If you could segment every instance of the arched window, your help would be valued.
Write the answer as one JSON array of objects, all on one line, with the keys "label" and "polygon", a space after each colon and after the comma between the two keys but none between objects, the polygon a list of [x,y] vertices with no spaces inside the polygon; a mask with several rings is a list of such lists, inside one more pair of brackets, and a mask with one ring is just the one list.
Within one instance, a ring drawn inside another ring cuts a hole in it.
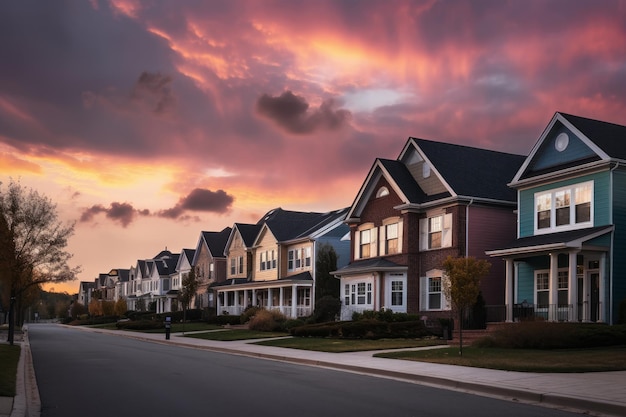
[{"label": "arched window", "polygon": [[383,197],[389,195],[389,191],[387,187],[383,186],[379,188],[376,194],[377,199],[378,198]]}]

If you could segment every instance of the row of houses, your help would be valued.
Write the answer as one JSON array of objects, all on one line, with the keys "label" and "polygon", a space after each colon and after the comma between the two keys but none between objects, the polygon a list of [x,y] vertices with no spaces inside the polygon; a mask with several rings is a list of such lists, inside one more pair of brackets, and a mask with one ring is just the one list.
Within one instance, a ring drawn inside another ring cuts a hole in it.
[{"label": "row of houses", "polygon": [[125,298],[129,310],[145,311],[152,308],[158,313],[176,311],[182,307],[178,301],[183,285],[183,280],[193,268],[199,286],[191,303],[191,307],[216,309],[217,314],[241,314],[249,305],[279,310],[289,317],[302,317],[312,314],[315,295],[316,258],[319,251],[327,245],[333,248],[338,258],[338,266],[346,265],[349,260],[349,243],[345,238],[349,229],[343,221],[347,212],[346,208],[325,213],[290,211],[277,208],[267,213],[255,224],[237,223],[220,231],[201,231],[195,249],[183,249],[177,254],[166,249],[148,259],[140,259],[128,269],[114,268],[107,273],[103,273],[93,282],[80,282],[77,302],[88,306],[92,298],[114,301]]},{"label": "row of houses", "polygon": [[[253,225],[237,224],[220,232],[203,232],[195,250],[174,255],[167,251],[130,269],[125,282],[119,269],[99,278],[103,282],[116,283],[115,296],[125,296],[132,302],[143,298],[157,299],[159,311],[167,311],[180,285],[181,276],[194,266],[204,285],[197,298],[201,306],[215,306],[218,313],[236,314],[250,304],[279,309],[292,318],[310,314],[314,291],[316,250],[322,242],[331,244],[340,255],[340,263],[333,273],[340,281],[341,319],[350,319],[354,312],[385,309],[418,314],[427,318],[450,317],[450,306],[443,292],[446,277],[441,265],[446,256],[471,256],[492,262],[489,274],[480,283],[489,321],[514,321],[529,313],[553,321],[616,322],[619,303],[626,299],[626,126],[556,112],[527,156],[413,138],[408,139],[396,160],[376,158],[350,207],[330,213],[307,213],[273,210]],[[120,282],[130,283],[117,291]]]}]

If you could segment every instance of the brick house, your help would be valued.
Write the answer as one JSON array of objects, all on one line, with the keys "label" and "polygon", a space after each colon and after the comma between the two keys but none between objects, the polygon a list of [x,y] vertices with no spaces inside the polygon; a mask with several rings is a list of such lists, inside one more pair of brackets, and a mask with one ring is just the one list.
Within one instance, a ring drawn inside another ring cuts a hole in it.
[{"label": "brick house", "polygon": [[[384,309],[421,315],[429,318],[450,317],[450,307],[442,291],[443,270],[442,263],[447,256],[470,256],[486,259],[485,250],[508,241],[515,235],[515,222],[516,194],[506,186],[524,160],[522,156],[464,146],[418,139],[410,137],[396,160],[376,158],[345,219],[350,228],[351,253],[350,264],[333,272],[341,281],[342,319],[350,319],[353,312]],[[482,294],[487,305],[503,307],[504,299],[503,262],[493,262],[490,274],[481,283]]]}]

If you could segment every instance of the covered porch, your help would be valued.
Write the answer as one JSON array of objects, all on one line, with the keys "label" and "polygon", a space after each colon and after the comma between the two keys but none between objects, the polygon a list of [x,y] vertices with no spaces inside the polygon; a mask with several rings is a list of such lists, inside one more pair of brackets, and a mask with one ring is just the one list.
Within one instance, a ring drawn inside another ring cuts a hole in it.
[{"label": "covered porch", "polygon": [[287,317],[294,318],[310,316],[313,312],[312,302],[314,282],[310,273],[307,272],[277,280],[259,282],[234,279],[213,287],[217,295],[217,315],[240,315],[250,306],[259,307],[269,310],[277,310]]},{"label": "covered porch", "polygon": [[493,257],[501,257],[505,262],[505,303],[503,307],[504,320],[508,322],[537,319],[564,322],[608,322],[608,290],[610,283],[610,238],[613,226],[570,231],[518,239],[514,244],[507,248],[486,252]]}]

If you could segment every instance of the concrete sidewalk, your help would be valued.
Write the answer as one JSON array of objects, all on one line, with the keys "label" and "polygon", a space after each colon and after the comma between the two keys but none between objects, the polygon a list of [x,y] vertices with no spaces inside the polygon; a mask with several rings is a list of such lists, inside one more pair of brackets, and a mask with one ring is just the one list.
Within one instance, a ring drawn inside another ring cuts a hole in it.
[{"label": "concrete sidewalk", "polygon": [[[626,416],[626,371],[570,374],[547,374],[503,371],[379,358],[372,357],[373,352],[329,353],[254,345],[252,340],[224,342],[185,337],[180,334],[172,334],[170,340],[165,340],[165,335],[101,330],[80,327],[81,330],[107,333],[152,342],[295,363],[311,366],[317,366],[388,378],[515,401],[557,408],[599,416]],[[33,373],[26,370],[22,374],[29,375],[23,388],[29,395],[18,393],[15,403],[19,403],[20,394],[30,403],[21,410],[15,407],[11,417],[38,416],[40,408],[38,394],[35,399],[32,391],[37,391]],[[30,357],[26,331],[23,353]],[[32,360],[21,365],[32,368]],[[33,414],[33,408],[37,408],[37,414]],[[27,387],[34,384],[35,388]]]}]

